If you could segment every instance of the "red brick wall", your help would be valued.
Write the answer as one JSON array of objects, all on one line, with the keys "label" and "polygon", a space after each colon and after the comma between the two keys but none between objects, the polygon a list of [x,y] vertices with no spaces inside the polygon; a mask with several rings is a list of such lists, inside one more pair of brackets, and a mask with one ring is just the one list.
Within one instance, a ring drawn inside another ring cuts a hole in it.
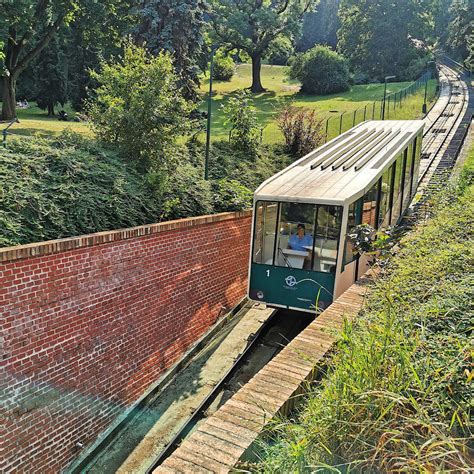
[{"label": "red brick wall", "polygon": [[76,443],[81,442],[86,446],[154,381],[181,356],[186,349],[214,323],[222,307],[231,308],[245,295],[251,218],[249,213],[227,213],[214,216],[181,220],[120,231],[100,233],[78,238],[0,249],[0,300],[1,332],[3,338],[1,388],[5,398],[0,406],[5,424],[1,442],[4,450],[2,472],[52,472],[60,470],[79,454]]}]

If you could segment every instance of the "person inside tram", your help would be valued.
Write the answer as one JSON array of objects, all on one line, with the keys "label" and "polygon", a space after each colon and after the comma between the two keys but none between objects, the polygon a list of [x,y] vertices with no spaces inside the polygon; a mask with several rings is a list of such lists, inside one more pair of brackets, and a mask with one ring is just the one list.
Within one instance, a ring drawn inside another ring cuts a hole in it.
[{"label": "person inside tram", "polygon": [[293,250],[304,251],[309,251],[308,247],[312,247],[313,243],[313,239],[311,235],[305,233],[305,225],[300,222],[297,226],[296,234],[292,234],[289,239],[288,248]]}]

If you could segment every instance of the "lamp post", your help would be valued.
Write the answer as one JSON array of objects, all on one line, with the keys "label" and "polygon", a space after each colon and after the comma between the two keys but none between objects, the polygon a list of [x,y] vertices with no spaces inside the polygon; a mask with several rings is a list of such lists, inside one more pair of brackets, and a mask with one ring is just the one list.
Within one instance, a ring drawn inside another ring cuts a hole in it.
[{"label": "lamp post", "polygon": [[212,103],[212,95],[213,75],[213,71],[214,55],[217,47],[213,46],[211,47],[210,64],[209,93],[208,100],[207,120],[206,135],[205,161],[205,170],[204,179],[207,180],[209,179],[209,162],[210,140],[211,123]]},{"label": "lamp post", "polygon": [[428,75],[428,68],[430,64],[434,64],[434,61],[430,61],[426,63],[426,70],[425,75],[426,73],[425,85],[424,98],[424,102],[422,108],[422,113],[426,115],[427,111],[427,95]]},{"label": "lamp post", "polygon": [[387,81],[391,79],[393,79],[397,76],[392,75],[390,76],[385,76],[384,83],[384,93],[382,109],[382,115],[381,119],[384,120],[385,118],[385,113],[386,95],[387,85]]}]

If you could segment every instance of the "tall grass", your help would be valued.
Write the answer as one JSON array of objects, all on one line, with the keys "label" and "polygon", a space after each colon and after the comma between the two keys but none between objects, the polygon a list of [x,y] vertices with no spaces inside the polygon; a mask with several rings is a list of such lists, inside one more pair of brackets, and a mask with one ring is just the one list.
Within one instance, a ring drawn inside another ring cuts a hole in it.
[{"label": "tall grass", "polygon": [[374,285],[364,310],[355,324],[345,326],[337,349],[320,384],[314,386],[294,418],[275,421],[267,434],[261,462],[255,469],[268,472],[307,472],[320,470],[330,472],[380,472],[407,471],[411,472],[468,471],[473,464],[473,440],[470,408],[473,399],[472,382],[474,372],[472,364],[473,281],[474,255],[472,220],[474,213],[474,189],[471,171],[462,174],[461,185],[454,186],[435,199],[433,217],[402,240],[400,252],[390,261],[385,275]]}]

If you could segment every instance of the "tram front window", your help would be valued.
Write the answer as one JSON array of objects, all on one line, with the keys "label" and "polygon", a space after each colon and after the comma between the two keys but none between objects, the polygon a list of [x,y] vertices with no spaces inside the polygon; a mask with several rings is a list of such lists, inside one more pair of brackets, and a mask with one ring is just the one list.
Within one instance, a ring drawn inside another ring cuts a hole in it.
[{"label": "tram front window", "polygon": [[317,224],[315,236],[313,266],[313,270],[321,272],[334,273],[336,270],[338,247],[342,215],[342,207],[330,206],[319,205],[317,212]]},{"label": "tram front window", "polygon": [[293,268],[307,269],[311,269],[311,264],[316,206],[312,204],[293,203],[285,202],[281,203],[279,224],[278,229],[278,239],[276,248],[275,265],[280,266],[285,266]]}]

